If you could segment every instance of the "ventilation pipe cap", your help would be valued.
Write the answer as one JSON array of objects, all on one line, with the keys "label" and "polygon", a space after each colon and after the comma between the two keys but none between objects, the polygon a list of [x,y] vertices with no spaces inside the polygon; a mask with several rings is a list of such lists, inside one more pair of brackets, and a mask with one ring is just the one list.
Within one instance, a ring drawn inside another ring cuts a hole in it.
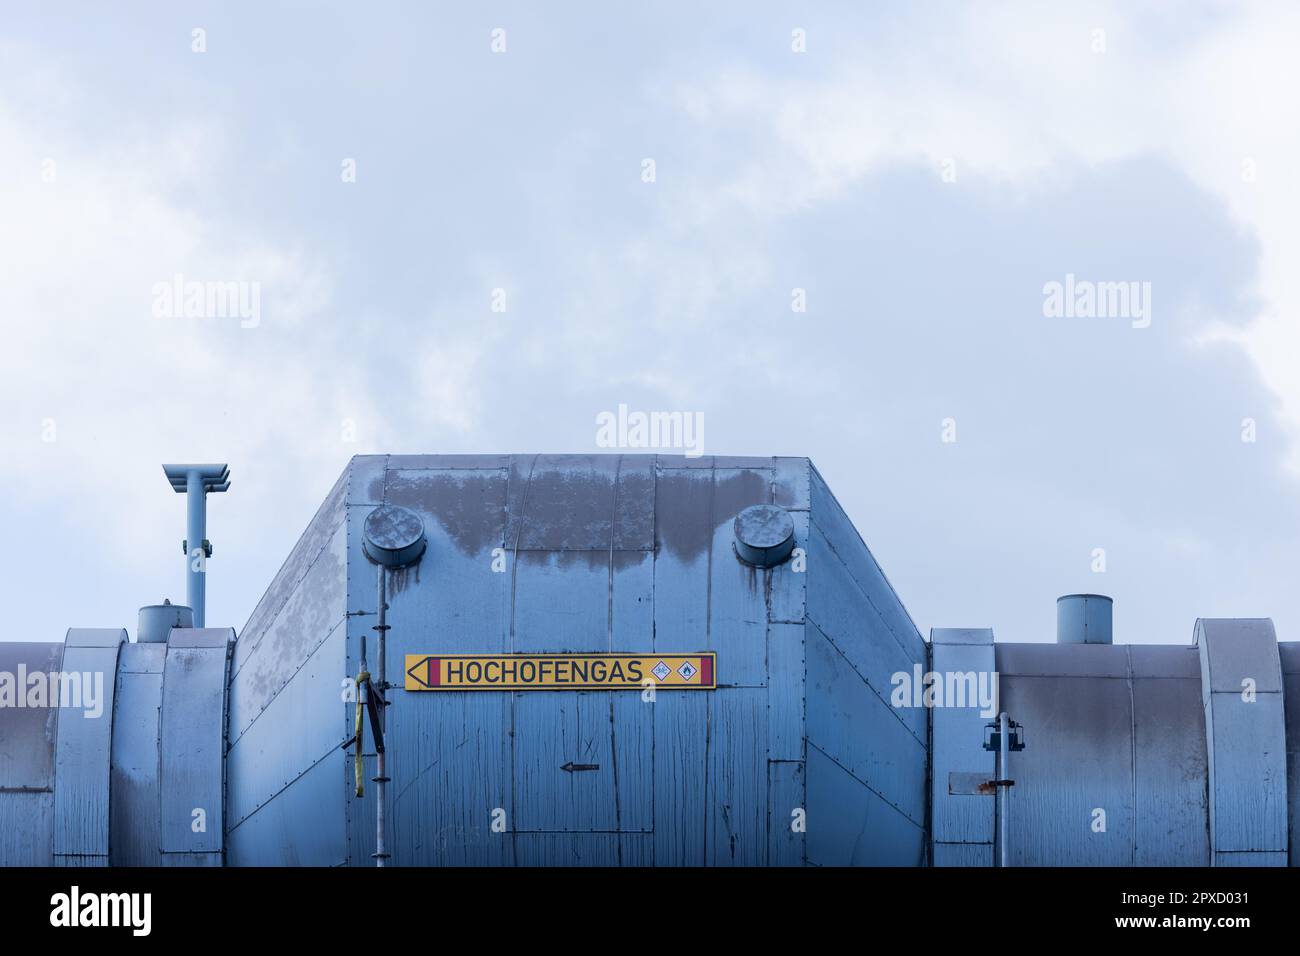
[{"label": "ventilation pipe cap", "polygon": [[1057,644],[1111,644],[1113,635],[1113,600],[1108,596],[1093,594],[1071,594],[1057,598]]},{"label": "ventilation pipe cap", "polygon": [[405,567],[418,563],[426,550],[427,542],[423,524],[419,516],[409,509],[390,505],[383,505],[373,510],[365,519],[363,533],[363,551],[370,560],[383,567],[393,569]]},{"label": "ventilation pipe cap", "polygon": [[742,510],[735,519],[734,528],[737,555],[747,563],[764,568],[775,566],[785,560],[792,553],[795,543],[793,518],[786,509],[773,505],[755,505]]},{"label": "ventilation pipe cap", "polygon": [[139,610],[137,636],[137,643],[166,643],[172,628],[193,628],[193,609],[184,605],[174,605],[166,598],[163,604],[142,606]]}]

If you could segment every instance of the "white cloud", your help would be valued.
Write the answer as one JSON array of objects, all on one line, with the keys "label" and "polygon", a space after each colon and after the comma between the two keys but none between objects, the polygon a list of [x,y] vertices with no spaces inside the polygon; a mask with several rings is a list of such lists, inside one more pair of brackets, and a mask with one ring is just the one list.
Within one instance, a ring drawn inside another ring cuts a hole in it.
[{"label": "white cloud", "polygon": [[[1150,9],[1115,3],[1068,10],[1052,4],[1016,4],[950,7],[939,29],[927,8],[917,8],[859,58],[841,58],[830,68],[806,78],[764,74],[732,65],[679,79],[670,94],[678,107],[700,125],[747,135],[749,159],[719,182],[699,182],[680,212],[683,221],[717,223],[742,211],[763,218],[787,216],[811,204],[831,203],[885,167],[902,164],[927,166],[937,177],[945,160],[954,160],[959,184],[972,179],[1016,186],[1029,192],[1055,181],[1063,168],[1157,155],[1227,205],[1244,230],[1257,235],[1261,250],[1258,290],[1263,306],[1247,331],[1216,329],[1214,315],[1206,316],[1209,338],[1246,348],[1292,424],[1300,427],[1300,381],[1294,357],[1300,349],[1300,286],[1293,263],[1300,260],[1300,182],[1290,167],[1300,151],[1300,124],[1291,121],[1300,73],[1292,39],[1300,33],[1300,7],[1264,3],[1216,11],[1210,24],[1193,32],[1171,30]],[[1105,53],[1093,52],[1095,29],[1105,30]]]}]

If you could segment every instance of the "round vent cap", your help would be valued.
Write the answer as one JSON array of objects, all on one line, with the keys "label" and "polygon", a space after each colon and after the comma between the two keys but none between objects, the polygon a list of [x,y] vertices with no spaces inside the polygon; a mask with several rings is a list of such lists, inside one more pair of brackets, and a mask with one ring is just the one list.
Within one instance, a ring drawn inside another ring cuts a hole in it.
[{"label": "round vent cap", "polygon": [[771,567],[782,562],[791,554],[795,543],[793,518],[785,509],[775,505],[755,505],[745,509],[738,514],[734,523],[737,554],[747,563],[761,567]]}]

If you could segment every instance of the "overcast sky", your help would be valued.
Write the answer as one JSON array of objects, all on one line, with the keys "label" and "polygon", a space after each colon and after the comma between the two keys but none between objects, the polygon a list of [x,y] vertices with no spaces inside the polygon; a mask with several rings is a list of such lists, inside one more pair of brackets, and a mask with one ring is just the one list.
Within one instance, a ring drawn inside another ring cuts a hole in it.
[{"label": "overcast sky", "polygon": [[[701,412],[705,453],[811,456],[926,635],[935,626],[991,626],[1002,640],[1052,640],[1057,594],[1090,590],[1115,596],[1117,642],[1190,642],[1196,616],[1272,616],[1282,639],[1299,638],[1300,348],[1300,189],[1297,185],[1300,9],[1293,4],[878,4],[700,3],[340,4],[226,3],[13,6],[0,30],[0,519],[7,639],[60,640],[68,626],[133,626],[138,605],[183,597],[184,506],[158,468],[161,461],[229,461],[232,491],[210,499],[209,623],[240,627],[350,455],[373,452],[596,452],[596,414],[619,407]],[[1150,283],[1149,321],[1044,315],[1045,284],[1079,280]],[[158,317],[156,285],[184,280],[258,283],[259,319]]]}]

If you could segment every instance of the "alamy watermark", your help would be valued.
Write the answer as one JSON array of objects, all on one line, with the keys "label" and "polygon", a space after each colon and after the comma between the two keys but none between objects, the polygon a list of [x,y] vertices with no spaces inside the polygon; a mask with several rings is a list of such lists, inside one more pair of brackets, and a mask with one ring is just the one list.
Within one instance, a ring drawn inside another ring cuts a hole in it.
[{"label": "alamy watermark", "polygon": [[912,672],[898,671],[891,676],[891,704],[896,708],[920,707],[933,708],[980,708],[979,715],[990,720],[998,715],[999,676],[996,671],[965,671],[924,671],[919,663],[914,665]]},{"label": "alamy watermark", "polygon": [[16,672],[0,671],[0,708],[38,708],[57,707],[83,710],[83,718],[100,718],[104,712],[104,672],[29,671],[24,663],[19,663]]},{"label": "alamy watermark", "polygon": [[703,455],[703,440],[704,424],[702,412],[666,411],[629,411],[628,405],[620,403],[616,412],[602,411],[596,415],[596,445],[602,448],[635,448],[680,449],[688,459]]},{"label": "alamy watermark", "polygon": [[1051,318],[1114,318],[1129,319],[1133,328],[1147,328],[1151,323],[1151,281],[1119,281],[1099,282],[1077,279],[1073,273],[1067,273],[1064,282],[1053,280],[1043,285],[1043,316]]},{"label": "alamy watermark", "polygon": [[129,928],[136,937],[149,936],[151,931],[151,892],[98,893],[81,891],[78,885],[72,885],[67,893],[56,893],[51,898],[50,925],[57,928],[96,927],[116,927]]},{"label": "alamy watermark", "polygon": [[156,318],[216,319],[225,318],[238,318],[242,328],[257,328],[260,324],[260,283],[243,281],[207,281],[187,280],[179,272],[168,282],[156,282],[152,288],[152,314]]}]

